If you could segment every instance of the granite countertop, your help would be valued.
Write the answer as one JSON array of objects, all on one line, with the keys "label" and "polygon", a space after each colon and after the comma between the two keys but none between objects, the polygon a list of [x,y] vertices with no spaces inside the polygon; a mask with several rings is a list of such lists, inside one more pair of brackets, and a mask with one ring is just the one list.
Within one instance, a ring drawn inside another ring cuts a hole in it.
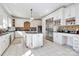
[{"label": "granite countertop", "polygon": [[8,34],[12,32],[15,32],[13,31],[6,31],[8,32],[0,33],[0,36]]},{"label": "granite countertop", "polygon": [[35,32],[25,32],[28,34],[41,34],[43,33]]},{"label": "granite countertop", "polygon": [[53,32],[60,33],[64,33],[71,34],[75,34],[79,35],[79,34],[75,33],[74,33],[62,32],[55,31]]}]

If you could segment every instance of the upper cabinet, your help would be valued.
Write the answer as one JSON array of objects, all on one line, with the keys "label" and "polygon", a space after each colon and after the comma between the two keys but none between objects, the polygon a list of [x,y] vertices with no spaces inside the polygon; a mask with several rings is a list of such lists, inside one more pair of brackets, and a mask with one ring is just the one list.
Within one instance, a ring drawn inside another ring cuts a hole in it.
[{"label": "upper cabinet", "polygon": [[75,10],[76,14],[76,25],[79,25],[79,4],[76,4],[76,12]]},{"label": "upper cabinet", "polygon": [[63,8],[60,8],[60,9],[54,12],[53,17],[54,15],[54,20],[61,19],[63,19]]},{"label": "upper cabinet", "polygon": [[[58,19],[60,19],[60,25],[63,25],[61,26],[69,24],[67,25],[79,25],[79,4],[72,4],[72,5],[65,7],[63,7],[59,9],[51,14],[47,16],[49,18],[50,16],[50,18],[53,17],[55,18],[53,19],[54,21]],[[74,19],[76,20],[73,20]],[[67,23],[66,24],[66,22],[67,22]]]},{"label": "upper cabinet", "polygon": [[76,4],[71,6],[70,7],[70,17],[76,17],[76,13],[77,5]]},{"label": "upper cabinet", "polygon": [[69,6],[65,8],[64,9],[64,19],[75,17],[76,17],[76,4]]},{"label": "upper cabinet", "polygon": [[63,25],[64,24],[63,20],[63,16],[64,8],[60,8],[59,10],[55,11],[53,15],[54,19],[52,19],[56,22],[54,23],[58,25]]},{"label": "upper cabinet", "polygon": [[[67,19],[73,18],[74,16],[75,20],[75,23],[72,25],[79,25],[79,4],[74,4],[65,8],[64,9],[64,19],[65,25],[67,25],[66,20]],[[73,22],[68,22],[71,23]],[[70,25],[71,25],[71,24],[70,23]]]},{"label": "upper cabinet", "polygon": [[71,14],[70,13],[70,8],[68,7],[64,9],[64,19],[69,18],[70,18]]}]

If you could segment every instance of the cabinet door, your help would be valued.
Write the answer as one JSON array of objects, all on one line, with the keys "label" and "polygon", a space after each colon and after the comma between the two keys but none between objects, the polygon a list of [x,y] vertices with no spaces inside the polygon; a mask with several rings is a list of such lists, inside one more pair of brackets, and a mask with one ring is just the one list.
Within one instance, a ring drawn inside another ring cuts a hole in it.
[{"label": "cabinet door", "polygon": [[3,37],[0,37],[0,55],[2,55],[3,51],[3,41],[4,41]]},{"label": "cabinet door", "polygon": [[73,37],[71,37],[69,36],[67,40],[67,45],[72,47],[73,45]]},{"label": "cabinet door", "polygon": [[37,35],[38,34],[33,34],[33,35],[32,39],[33,37],[32,41],[33,43],[32,47],[35,48],[33,47],[38,47],[39,43],[38,41],[39,39]]},{"label": "cabinet door", "polygon": [[76,9],[75,13],[76,11],[76,23],[75,21],[76,25],[79,25],[79,4],[76,4],[76,8],[75,6]]},{"label": "cabinet door", "polygon": [[75,36],[73,40],[73,49],[79,52],[79,37],[77,36]]},{"label": "cabinet door", "polygon": [[57,40],[59,44],[64,44],[63,34],[62,33],[58,33],[58,40]]},{"label": "cabinet door", "polygon": [[38,40],[38,47],[43,46],[43,35],[42,34],[38,34],[37,38]]},{"label": "cabinet door", "polygon": [[16,31],[15,33],[15,37],[21,37],[20,33],[18,32],[20,31]]},{"label": "cabinet door", "polygon": [[64,19],[69,18],[70,18],[71,14],[70,13],[70,7],[66,7],[68,8],[65,8],[64,15]]},{"label": "cabinet door", "polygon": [[11,35],[7,34],[0,37],[0,55],[3,53],[8,46],[9,44],[9,36]]},{"label": "cabinet door", "polygon": [[71,17],[76,17],[76,5],[72,5],[71,7],[70,5],[70,11],[71,9],[70,13],[71,11]]},{"label": "cabinet door", "polygon": [[57,33],[53,33],[53,41],[57,43],[58,36]]},{"label": "cabinet door", "polygon": [[26,47],[27,45],[30,49],[32,45],[32,40],[31,42],[32,38],[32,35],[31,34],[27,34],[26,37]]}]

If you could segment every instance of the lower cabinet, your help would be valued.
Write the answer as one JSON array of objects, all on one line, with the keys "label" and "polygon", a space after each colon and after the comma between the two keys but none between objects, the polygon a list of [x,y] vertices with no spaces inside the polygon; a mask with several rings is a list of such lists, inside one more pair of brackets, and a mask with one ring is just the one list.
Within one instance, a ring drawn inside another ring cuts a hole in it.
[{"label": "lower cabinet", "polygon": [[75,36],[73,40],[73,48],[75,51],[79,52],[79,36]]},{"label": "lower cabinet", "polygon": [[58,43],[58,37],[57,33],[53,33],[53,41],[56,43]]},{"label": "lower cabinet", "polygon": [[53,38],[54,42],[59,43],[57,44],[67,45],[72,47],[73,45],[73,36],[75,35],[71,34],[61,33],[53,33]]},{"label": "lower cabinet", "polygon": [[53,41],[56,43],[60,44],[64,44],[64,39],[62,37],[62,33],[53,33]]},{"label": "lower cabinet", "polygon": [[60,33],[53,33],[53,38],[54,42],[59,43],[57,44],[62,44],[72,47],[75,51],[79,52],[79,35],[77,34],[72,34]]},{"label": "lower cabinet", "polygon": [[0,36],[0,55],[4,54],[3,53],[9,45],[10,38],[10,34],[7,34]]},{"label": "lower cabinet", "polygon": [[68,35],[67,44],[68,46],[72,47],[73,45],[73,37],[69,36]]}]

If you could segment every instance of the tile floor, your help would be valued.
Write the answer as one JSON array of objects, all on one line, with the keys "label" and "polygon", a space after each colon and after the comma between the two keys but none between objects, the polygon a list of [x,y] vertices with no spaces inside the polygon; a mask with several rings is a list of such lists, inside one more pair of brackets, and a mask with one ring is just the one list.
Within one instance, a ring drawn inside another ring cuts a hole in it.
[{"label": "tile floor", "polygon": [[74,49],[68,48],[70,47],[60,45],[49,41],[47,39],[44,43],[44,46],[42,47],[37,48],[33,49],[26,48],[24,43],[23,38],[18,38],[16,39],[15,39],[8,49],[7,49],[3,55],[4,56],[78,56],[79,54],[78,54],[74,51],[72,50]]}]

